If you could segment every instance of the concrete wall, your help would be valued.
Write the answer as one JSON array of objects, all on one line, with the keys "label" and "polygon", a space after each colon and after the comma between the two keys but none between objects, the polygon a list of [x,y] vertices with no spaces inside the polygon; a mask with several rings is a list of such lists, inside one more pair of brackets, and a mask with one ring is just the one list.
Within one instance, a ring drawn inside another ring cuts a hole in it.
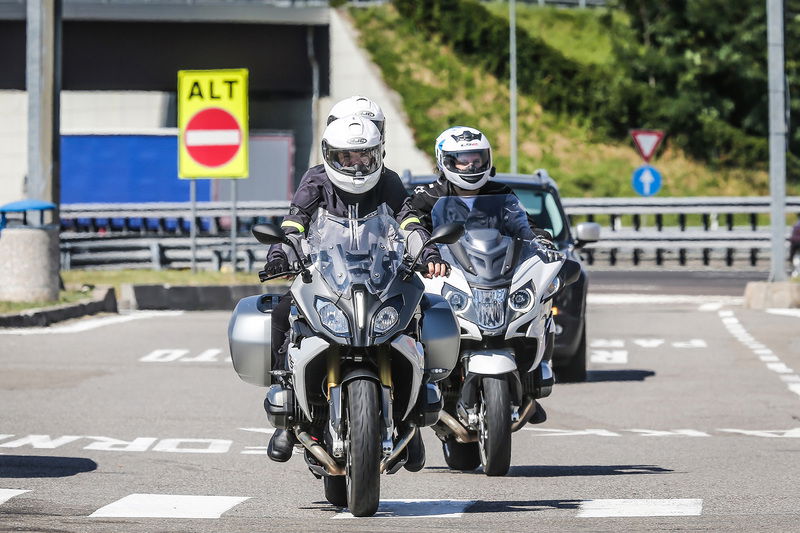
[{"label": "concrete wall", "polygon": [[[345,15],[336,10],[331,10],[330,25],[331,52],[330,97],[319,101],[318,130],[318,138],[324,129],[328,112],[332,105],[340,100],[353,95],[362,95],[372,99],[380,105],[386,116],[386,166],[402,174],[404,169],[410,169],[414,173],[431,174],[434,165],[433,154],[434,139],[430,140],[431,150],[430,154],[421,152],[416,146],[408,120],[403,110],[402,99],[382,79],[380,69],[372,62],[367,53],[358,46],[356,30]],[[311,155],[310,164],[318,164],[322,160],[318,141],[317,148]]]}]

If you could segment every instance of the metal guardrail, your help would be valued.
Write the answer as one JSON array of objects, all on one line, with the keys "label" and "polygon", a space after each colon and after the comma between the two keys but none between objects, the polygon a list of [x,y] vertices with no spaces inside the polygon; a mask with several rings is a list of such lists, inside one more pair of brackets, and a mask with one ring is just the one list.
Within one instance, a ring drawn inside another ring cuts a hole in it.
[{"label": "metal guardrail", "polygon": [[[615,266],[625,265],[726,266],[755,267],[770,255],[770,236],[768,228],[759,225],[759,215],[769,214],[771,200],[767,197],[695,197],[691,198],[566,198],[562,200],[566,211],[573,224],[579,220],[602,221],[604,225],[600,241],[585,248],[583,252],[589,264]],[[188,203],[148,203],[144,204],[66,204],[61,206],[62,229],[61,240],[62,268],[187,268],[190,263],[190,207]],[[198,246],[197,259],[201,268],[218,269],[230,261],[230,205],[226,202],[202,202],[197,205]],[[250,270],[265,260],[265,247],[257,243],[248,233],[252,225],[261,222],[278,222],[288,211],[288,201],[262,202],[244,201],[238,203],[237,266]],[[800,197],[788,197],[787,213],[800,213]]]}]

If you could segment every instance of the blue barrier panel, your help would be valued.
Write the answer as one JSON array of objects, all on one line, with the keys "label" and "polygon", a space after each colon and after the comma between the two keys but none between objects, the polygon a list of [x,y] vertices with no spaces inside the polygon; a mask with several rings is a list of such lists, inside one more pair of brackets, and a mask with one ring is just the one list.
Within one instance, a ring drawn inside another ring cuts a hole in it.
[{"label": "blue barrier panel", "polygon": [[[61,146],[61,203],[165,202],[184,202],[189,200],[189,180],[179,180],[177,173],[177,137],[173,135],[120,134],[116,135],[63,135]],[[197,201],[210,201],[210,180],[197,180]]]}]

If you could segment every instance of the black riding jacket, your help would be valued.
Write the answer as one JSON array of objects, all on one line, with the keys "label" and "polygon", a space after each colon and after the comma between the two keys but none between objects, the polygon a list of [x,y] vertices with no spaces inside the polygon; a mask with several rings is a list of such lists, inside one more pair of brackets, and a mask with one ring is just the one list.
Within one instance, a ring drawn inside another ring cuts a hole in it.
[{"label": "black riding jacket", "polygon": [[[429,231],[421,224],[420,215],[411,205],[411,200],[397,173],[384,167],[380,179],[372,189],[361,194],[349,193],[336,187],[327,175],[323,165],[318,165],[311,168],[304,174],[291,202],[289,213],[282,222],[281,226],[287,235],[307,235],[308,230],[320,207],[335,216],[344,217],[364,217],[374,212],[381,204],[385,204],[393,214],[401,229],[419,234],[419,243],[425,242],[430,236]],[[271,245],[267,260],[276,259],[287,254],[282,245]],[[440,256],[435,246],[429,246],[423,254],[424,261]]]}]

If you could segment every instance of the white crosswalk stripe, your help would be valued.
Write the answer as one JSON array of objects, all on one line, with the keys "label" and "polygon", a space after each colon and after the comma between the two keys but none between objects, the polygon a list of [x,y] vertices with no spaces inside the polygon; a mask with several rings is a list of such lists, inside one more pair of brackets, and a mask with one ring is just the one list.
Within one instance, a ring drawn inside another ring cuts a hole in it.
[{"label": "white crosswalk stripe", "polygon": [[579,509],[578,517],[645,517],[668,516],[696,516],[702,514],[702,499],[594,499],[581,502]]},{"label": "white crosswalk stripe", "polygon": [[2,504],[14,497],[31,491],[28,490],[8,489],[4,489],[0,488],[0,504]]},{"label": "white crosswalk stripe", "polygon": [[250,498],[248,497],[211,496],[157,494],[130,494],[95,511],[89,517],[120,518],[217,518],[232,508]]},{"label": "white crosswalk stripe", "polygon": [[[476,500],[423,499],[389,499],[381,500],[375,517],[386,518],[460,518],[469,506],[476,504]],[[334,519],[343,519],[354,518],[351,513],[344,511],[333,516]]]}]

